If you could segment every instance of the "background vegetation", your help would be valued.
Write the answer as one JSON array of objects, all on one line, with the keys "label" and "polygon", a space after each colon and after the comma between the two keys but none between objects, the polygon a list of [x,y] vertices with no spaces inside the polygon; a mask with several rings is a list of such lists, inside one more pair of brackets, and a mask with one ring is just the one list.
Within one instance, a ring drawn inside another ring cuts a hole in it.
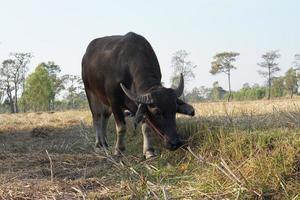
[{"label": "background vegetation", "polygon": [[[30,53],[11,53],[8,59],[4,60],[0,68],[0,112],[9,112],[14,113],[32,111],[54,111],[72,109],[87,108],[87,102],[81,78],[75,75],[68,75],[61,74],[61,67],[52,61],[44,62],[40,63],[32,73],[28,74],[28,66],[33,55]],[[282,97],[288,97],[293,98],[294,95],[298,95],[300,60],[300,55],[296,54],[290,68],[280,76],[276,76],[280,69],[279,64],[277,60],[280,56],[279,51],[269,51],[262,55],[262,61],[257,64],[263,69],[257,72],[266,78],[266,85],[252,84],[245,83],[239,91],[231,91],[231,79],[236,78],[231,76],[231,70],[236,69],[234,62],[238,59],[239,53],[233,52],[227,52],[217,53],[212,60],[210,72],[213,74],[224,73],[228,78],[228,91],[219,85],[218,81],[215,81],[212,87],[199,86],[189,90],[185,90],[182,98],[189,102],[233,100],[236,101],[266,99]],[[171,61],[171,67],[174,71],[170,81],[172,86],[177,85],[180,73],[184,75],[185,83],[187,85],[196,77],[195,70],[198,67],[189,60],[189,54],[184,50],[179,50],[175,52]]]}]

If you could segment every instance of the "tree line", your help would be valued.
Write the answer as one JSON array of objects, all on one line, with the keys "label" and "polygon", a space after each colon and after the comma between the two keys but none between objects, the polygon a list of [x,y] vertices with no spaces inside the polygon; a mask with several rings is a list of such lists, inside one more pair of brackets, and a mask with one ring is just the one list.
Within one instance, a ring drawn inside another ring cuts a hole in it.
[{"label": "tree line", "polygon": [[[1,64],[0,69],[0,112],[9,112],[13,113],[33,111],[48,111],[72,109],[85,108],[88,104],[86,98],[82,81],[80,76],[66,74],[62,75],[60,66],[52,61],[42,62],[38,65],[32,73],[28,74],[28,66],[33,56],[32,53],[10,53],[9,58],[4,60]],[[245,83],[241,89],[237,91],[232,91],[231,86],[231,72],[238,68],[234,63],[240,54],[236,52],[221,52],[213,56],[209,72],[213,75],[221,73],[225,74],[228,80],[228,89],[226,90],[219,85],[218,81],[214,82],[212,87],[198,86],[189,91],[185,90],[183,96],[184,100],[195,102],[202,101],[235,100],[256,100],[258,99],[288,96],[292,98],[294,94],[298,94],[298,90],[300,79],[300,54],[296,54],[290,68],[281,76],[276,76],[278,71],[280,71],[278,60],[280,56],[279,51],[269,51],[261,56],[261,61],[256,64],[261,68],[258,73],[266,79],[266,85],[252,84]],[[174,53],[171,60],[171,67],[173,71],[171,78],[172,87],[178,84],[180,74],[182,73],[185,80],[185,84],[189,84],[195,77],[195,70],[198,66],[189,60],[189,54],[184,50],[179,50]]]},{"label": "tree line", "polygon": [[33,111],[49,111],[81,108],[87,106],[87,103],[81,77],[69,74],[61,75],[61,67],[52,61],[40,63],[31,74],[27,76],[28,70],[28,65],[33,56],[32,53],[9,53],[9,58],[3,61],[0,67],[0,112],[9,112],[13,113]]},{"label": "tree line", "polygon": [[[214,55],[209,72],[213,75],[221,73],[225,74],[227,76],[228,84],[228,91],[222,88],[217,81],[213,83],[212,87],[199,86],[194,88],[190,91],[185,91],[183,98],[189,101],[197,102],[198,101],[207,101],[211,100],[215,101],[222,100],[256,100],[265,98],[269,99],[275,97],[279,97],[288,96],[292,99],[294,94],[298,95],[298,91],[300,79],[300,54],[295,54],[290,68],[281,76],[275,76],[280,70],[279,64],[277,60],[281,56],[278,50],[273,50],[263,54],[261,57],[261,61],[256,64],[261,68],[257,72],[266,79],[266,84],[262,85],[256,84],[250,85],[249,83],[245,83],[241,89],[237,91],[232,91],[231,86],[231,72],[237,68],[234,64],[240,54],[236,52],[221,52]],[[187,84],[193,79],[195,78],[194,69],[198,66],[193,64],[188,58],[189,54],[184,50],[180,50],[175,52],[172,59],[171,66],[174,72],[171,78],[172,85],[176,85],[180,73],[183,74]]]}]

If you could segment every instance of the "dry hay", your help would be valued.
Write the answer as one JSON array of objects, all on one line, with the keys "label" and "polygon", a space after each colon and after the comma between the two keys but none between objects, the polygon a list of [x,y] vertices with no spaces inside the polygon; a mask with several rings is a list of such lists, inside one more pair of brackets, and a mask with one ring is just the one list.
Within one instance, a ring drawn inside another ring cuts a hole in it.
[{"label": "dry hay", "polygon": [[[197,112],[197,118],[178,120],[178,129],[189,139],[193,154],[181,150],[174,152],[164,151],[158,144],[159,157],[145,162],[141,156],[142,143],[139,129],[135,135],[130,121],[127,136],[129,146],[126,153],[121,160],[93,151],[94,135],[91,125],[91,116],[89,111],[75,111],[48,113],[2,114],[0,120],[0,199],[130,199],[219,199],[246,198],[251,199],[258,198],[297,199],[296,193],[300,193],[299,165],[300,139],[298,134],[300,126],[300,113],[299,106],[300,100],[294,100],[241,102],[230,102],[200,103],[195,105]],[[113,133],[115,129],[112,119],[109,125],[109,132]],[[110,144],[114,139],[114,134],[110,134]]]}]

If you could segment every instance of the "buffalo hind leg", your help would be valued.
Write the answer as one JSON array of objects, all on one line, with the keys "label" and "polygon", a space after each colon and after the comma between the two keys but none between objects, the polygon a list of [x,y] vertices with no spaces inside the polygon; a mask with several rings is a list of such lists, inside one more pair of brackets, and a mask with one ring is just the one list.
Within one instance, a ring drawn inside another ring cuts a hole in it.
[{"label": "buffalo hind leg", "polygon": [[102,148],[106,150],[108,146],[106,133],[107,131],[107,125],[111,112],[109,108],[101,102],[91,93],[86,92],[88,93],[87,94],[91,110],[93,118],[93,124],[95,129],[96,135],[95,140],[96,138],[95,147],[98,148]]},{"label": "buffalo hind leg", "polygon": [[152,143],[152,131],[150,127],[145,123],[143,123],[142,126],[143,142],[143,154],[146,159],[148,159],[152,157],[154,157],[157,155],[154,152],[153,146]]},{"label": "buffalo hind leg", "polygon": [[93,117],[93,121],[96,132],[96,140],[95,147],[98,148],[103,148],[106,150],[108,146],[107,139],[107,133],[106,135],[107,129],[107,125],[109,118],[110,114],[108,109],[104,108],[101,114],[97,114],[94,116]]}]

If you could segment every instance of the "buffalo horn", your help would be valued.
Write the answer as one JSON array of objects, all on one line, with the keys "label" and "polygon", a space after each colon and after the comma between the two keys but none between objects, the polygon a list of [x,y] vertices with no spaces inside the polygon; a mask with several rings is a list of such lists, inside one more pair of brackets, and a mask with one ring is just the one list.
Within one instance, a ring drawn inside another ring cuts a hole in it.
[{"label": "buffalo horn", "polygon": [[149,104],[153,103],[153,98],[152,98],[150,93],[147,93],[143,95],[137,95],[133,93],[129,90],[121,83],[120,84],[120,85],[122,89],[129,99],[130,99],[138,103]]}]

